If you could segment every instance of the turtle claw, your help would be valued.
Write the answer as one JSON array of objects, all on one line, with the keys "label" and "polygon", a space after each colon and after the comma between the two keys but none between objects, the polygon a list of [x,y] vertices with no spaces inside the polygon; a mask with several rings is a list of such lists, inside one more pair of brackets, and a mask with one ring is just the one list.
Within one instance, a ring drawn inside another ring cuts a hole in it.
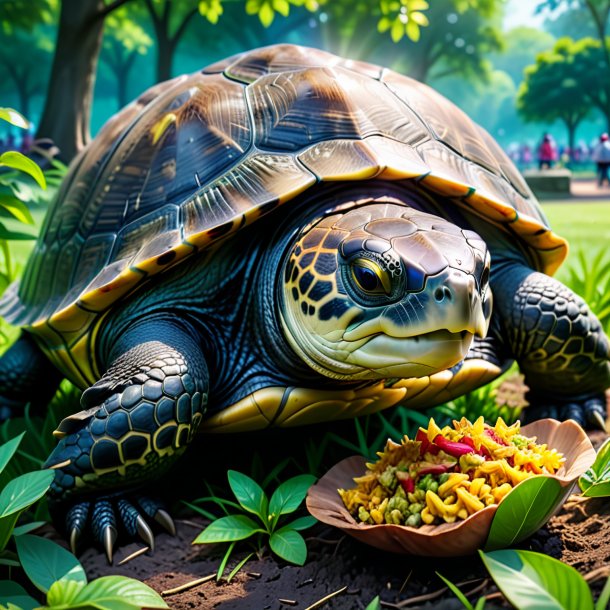
[{"label": "turtle claw", "polygon": [[[140,508],[136,508],[135,503],[121,497],[99,499],[93,502],[81,502],[70,507],[66,512],[65,524],[70,547],[75,555],[79,544],[89,528],[96,543],[103,549],[109,563],[111,565],[116,544],[119,539],[119,530],[123,531],[131,538],[141,539],[152,551],[155,545],[154,534],[151,526],[146,519],[153,520],[171,534],[175,535],[176,529],[172,519],[159,501],[143,497],[136,498]],[[57,505],[53,508],[57,511],[61,510],[61,505]]]},{"label": "turtle claw", "polygon": [[136,522],[136,528],[139,536],[149,547],[152,552],[154,549],[154,536],[152,531],[142,516],[138,515]]},{"label": "turtle claw", "polygon": [[152,518],[158,523],[172,536],[176,536],[176,529],[175,524],[169,513],[162,509],[158,509]]},{"label": "turtle claw", "polygon": [[531,406],[525,412],[525,421],[530,422],[547,417],[563,421],[572,420],[584,428],[593,429],[599,429],[603,431],[607,431],[606,422],[606,400],[605,395],[601,395],[586,399],[574,399],[563,402],[559,401],[553,404],[546,402],[538,401],[530,397]]},{"label": "turtle claw", "polygon": [[109,565],[112,565],[113,561],[113,548],[115,543],[118,536],[116,529],[112,525],[107,525],[103,531],[103,545]]}]

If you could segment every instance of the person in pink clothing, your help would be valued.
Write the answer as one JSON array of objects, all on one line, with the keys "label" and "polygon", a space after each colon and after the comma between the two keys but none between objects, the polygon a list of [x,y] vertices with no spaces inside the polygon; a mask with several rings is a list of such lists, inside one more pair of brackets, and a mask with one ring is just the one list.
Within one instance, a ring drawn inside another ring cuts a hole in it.
[{"label": "person in pink clothing", "polygon": [[554,163],[557,159],[557,147],[551,135],[545,132],[542,142],[538,148],[538,153],[539,169],[541,170],[544,168],[551,169]]}]

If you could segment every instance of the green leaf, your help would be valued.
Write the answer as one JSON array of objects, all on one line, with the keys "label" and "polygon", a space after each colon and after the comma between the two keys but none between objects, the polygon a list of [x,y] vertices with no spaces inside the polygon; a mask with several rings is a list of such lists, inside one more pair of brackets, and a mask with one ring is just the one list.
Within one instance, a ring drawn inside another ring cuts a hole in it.
[{"label": "green leaf", "polygon": [[366,606],[365,610],[381,610],[381,607],[380,600],[379,596],[377,596]]},{"label": "green leaf", "polygon": [[33,521],[35,522],[28,523],[14,528],[13,535],[17,536],[29,533],[43,526],[47,522],[43,521]]},{"label": "green leaf", "polygon": [[272,8],[269,3],[265,1],[261,6],[258,12],[259,19],[265,28],[269,27],[273,21],[275,14]]},{"label": "green leaf", "polygon": [[227,542],[242,540],[247,538],[256,533],[266,533],[253,520],[245,515],[230,515],[216,520],[206,527],[196,538],[192,544]]},{"label": "green leaf", "polygon": [[574,568],[548,556],[530,551],[502,550],[489,553],[479,552],[486,567],[496,584],[511,604],[520,609],[531,608],[543,608],[547,610],[593,610],[592,595],[586,582]]},{"label": "green leaf", "polygon": [[300,531],[307,529],[311,527],[317,523],[317,519],[312,516],[308,515],[296,519],[288,524],[287,523],[284,527]]},{"label": "green leaf", "polygon": [[236,544],[236,541],[232,541],[229,545],[218,568],[216,576],[216,580],[219,581],[223,574],[227,563],[234,548]]},{"label": "green leaf", "polygon": [[0,473],[2,472],[12,457],[15,453],[22,439],[26,432],[22,432],[21,434],[12,439],[5,443],[0,446]]},{"label": "green leaf", "polygon": [[7,211],[14,217],[21,222],[25,224],[34,224],[34,220],[29,210],[25,204],[17,198],[9,196],[0,195],[0,206]]},{"label": "green leaf", "polygon": [[600,448],[593,464],[579,479],[579,484],[584,496],[595,497],[601,497],[610,496],[610,439],[609,437]]},{"label": "green leaf", "polygon": [[472,605],[458,587],[453,583],[443,576],[438,572],[436,572],[437,576],[442,580],[458,599],[467,610],[474,610]]},{"label": "green leaf", "polygon": [[17,606],[23,610],[32,610],[41,606],[40,604],[28,594],[22,586],[12,581],[2,580],[0,583],[0,603],[5,604],[11,603]]},{"label": "green leaf", "polygon": [[24,240],[34,240],[38,237],[36,235],[9,230],[1,221],[0,223],[0,239],[12,241],[17,240],[23,241]]},{"label": "green leaf", "polygon": [[44,175],[39,166],[33,161],[18,151],[8,151],[0,155],[0,166],[3,166],[22,171],[31,176],[42,189],[46,188],[46,183]]},{"label": "green leaf", "polygon": [[55,474],[54,470],[49,469],[26,473],[19,476],[9,482],[5,487],[0,494],[0,517],[11,515],[24,509],[30,506],[44,495],[50,486]]},{"label": "green leaf", "polygon": [[63,579],[86,583],[87,579],[84,570],[76,557],[53,541],[33,535],[25,534],[14,539],[21,564],[28,577],[37,588],[46,594],[55,581]]},{"label": "green leaf", "polygon": [[597,601],[595,605],[595,610],[606,610],[610,602],[610,575],[606,581]]},{"label": "green leaf", "polygon": [[556,480],[548,477],[540,476],[524,480],[505,497],[499,505],[492,522],[489,535],[486,543],[485,550],[493,550],[507,547],[526,538],[535,532],[542,526],[557,507],[561,500],[562,495],[566,495],[570,489],[563,489]]},{"label": "green leaf", "polygon": [[246,475],[233,470],[228,470],[228,478],[231,489],[242,507],[247,511],[255,514],[259,516],[263,523],[267,522],[268,499],[262,488],[252,479]]},{"label": "green leaf", "polygon": [[31,125],[27,120],[22,114],[11,108],[4,107],[0,107],[0,119],[5,121],[15,126],[21,128],[26,129]]},{"label": "green leaf", "polygon": [[302,536],[294,530],[284,527],[273,533],[270,537],[269,541],[271,549],[275,554],[287,561],[299,565],[304,565],[307,554],[306,543]]},{"label": "green leaf", "polygon": [[405,28],[403,23],[397,18],[393,22],[390,33],[392,40],[396,43],[400,41],[403,37],[405,33]]},{"label": "green leaf", "polygon": [[269,514],[274,516],[274,526],[281,515],[288,514],[295,511],[299,506],[305,497],[310,486],[315,482],[316,478],[311,475],[301,475],[292,478],[282,484],[276,489],[271,498],[269,505]]},{"label": "green leaf", "polygon": [[55,606],[70,605],[78,594],[86,585],[86,581],[77,581],[75,580],[63,578],[52,583],[47,594],[47,605],[51,607]]},{"label": "green leaf", "polygon": [[73,607],[92,607],[102,610],[121,610],[145,608],[150,609],[165,609],[169,607],[158,593],[142,582],[128,577],[114,575],[99,578],[86,585],[76,596],[71,603]]},{"label": "green leaf", "polygon": [[242,559],[233,569],[230,573],[227,578],[227,582],[230,583],[233,578],[237,573],[254,554],[253,552],[252,552]]},{"label": "green leaf", "polygon": [[273,4],[272,8],[286,18],[289,14],[290,6],[287,0],[273,0]]}]

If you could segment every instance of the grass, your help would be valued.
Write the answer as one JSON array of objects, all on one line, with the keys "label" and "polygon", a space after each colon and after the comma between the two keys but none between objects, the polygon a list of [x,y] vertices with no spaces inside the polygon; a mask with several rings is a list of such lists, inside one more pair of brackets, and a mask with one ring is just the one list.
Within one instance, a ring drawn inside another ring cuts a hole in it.
[{"label": "grass", "polygon": [[584,202],[544,203],[542,207],[554,231],[568,240],[570,247],[570,252],[567,259],[557,273],[557,279],[564,281],[569,277],[567,271],[569,267],[577,265],[577,253],[581,251],[585,252],[587,257],[593,257],[602,249],[607,250],[610,243],[610,201],[608,202]]}]

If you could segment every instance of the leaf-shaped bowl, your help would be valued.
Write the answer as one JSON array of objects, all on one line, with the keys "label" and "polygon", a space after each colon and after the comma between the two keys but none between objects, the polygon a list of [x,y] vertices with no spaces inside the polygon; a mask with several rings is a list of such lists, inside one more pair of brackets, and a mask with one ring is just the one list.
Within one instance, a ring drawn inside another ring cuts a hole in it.
[{"label": "leaf-shaped bowl", "polygon": [[519,542],[544,525],[560,508],[580,476],[590,467],[595,458],[595,451],[584,430],[573,421],[560,422],[552,419],[543,419],[522,427],[522,434],[537,438],[537,443],[545,443],[563,454],[566,460],[556,475],[538,475],[522,481],[497,504],[489,506],[465,519],[451,524],[425,525],[418,528],[391,524],[371,525],[358,523],[346,509],[337,491],[340,487],[346,489],[354,487],[353,478],[364,475],[366,458],[358,456],[348,458],[335,465],[309,490],[306,502],[309,512],[321,522],[337,527],[360,541],[386,551],[413,555],[446,557],[473,554],[480,548],[493,549]]}]

